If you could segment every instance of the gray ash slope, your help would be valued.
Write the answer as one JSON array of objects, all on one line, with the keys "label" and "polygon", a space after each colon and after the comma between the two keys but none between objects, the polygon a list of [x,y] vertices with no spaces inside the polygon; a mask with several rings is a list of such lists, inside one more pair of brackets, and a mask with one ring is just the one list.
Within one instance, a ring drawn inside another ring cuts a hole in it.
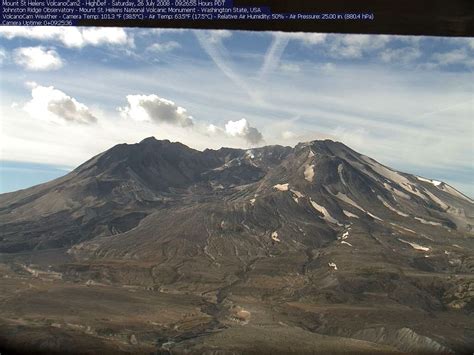
[{"label": "gray ash slope", "polygon": [[[474,251],[474,202],[445,183],[395,171],[339,143],[327,140],[302,143],[294,147],[271,146],[247,150],[231,149],[196,151],[182,144],[148,138],[137,144],[116,146],[93,158],[62,178],[21,191],[0,195],[0,260],[12,270],[34,262],[40,270],[45,264],[65,281],[140,287],[152,292],[196,295],[211,305],[206,313],[220,326],[233,331],[232,320],[240,327],[271,326],[259,318],[271,313],[274,324],[319,334],[362,340],[401,351],[462,352],[474,348]],[[173,345],[176,352],[188,348],[204,351],[209,349],[197,340],[184,340]],[[243,320],[234,314],[237,308],[246,315]]]}]

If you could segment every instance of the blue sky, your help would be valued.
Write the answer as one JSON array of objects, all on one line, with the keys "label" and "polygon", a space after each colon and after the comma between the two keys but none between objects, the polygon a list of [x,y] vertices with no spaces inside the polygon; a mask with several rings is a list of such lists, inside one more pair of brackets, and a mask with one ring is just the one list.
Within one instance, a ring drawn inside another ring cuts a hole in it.
[{"label": "blue sky", "polygon": [[354,149],[398,170],[446,182],[474,197],[473,171],[474,105],[474,38],[462,38],[262,32],[100,28],[57,28],[0,27],[0,93],[1,133],[0,192],[13,191],[58,177],[91,157],[116,144],[137,142],[148,136],[182,142],[194,148],[247,147],[271,144],[294,145],[299,142],[327,138],[341,141]]}]

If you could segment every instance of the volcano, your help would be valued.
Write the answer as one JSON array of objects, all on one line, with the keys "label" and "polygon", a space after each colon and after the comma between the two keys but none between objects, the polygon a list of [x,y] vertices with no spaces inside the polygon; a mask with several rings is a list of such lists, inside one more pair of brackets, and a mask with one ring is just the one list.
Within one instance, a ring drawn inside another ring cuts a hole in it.
[{"label": "volcano", "polygon": [[23,190],[0,195],[0,343],[6,352],[69,353],[252,353],[466,353],[474,349],[474,201],[446,183],[393,170],[339,142],[327,140],[301,143],[294,147],[273,146],[251,149],[194,150],[184,145],[150,137],[137,144],[121,144],[99,154],[59,179]]}]

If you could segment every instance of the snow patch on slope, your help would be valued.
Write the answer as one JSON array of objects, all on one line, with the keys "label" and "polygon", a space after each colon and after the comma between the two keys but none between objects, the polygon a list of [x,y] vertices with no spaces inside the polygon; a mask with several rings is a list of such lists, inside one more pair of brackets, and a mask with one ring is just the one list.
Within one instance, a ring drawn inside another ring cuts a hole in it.
[{"label": "snow patch on slope", "polygon": [[348,239],[349,235],[350,227],[337,239],[341,240],[341,244],[345,244],[352,247],[352,244],[346,241]]},{"label": "snow patch on slope", "polygon": [[332,217],[325,207],[322,206],[310,199],[310,202],[313,207],[314,208],[323,215],[323,219],[330,223],[339,225],[339,226],[343,225],[339,223],[339,221]]},{"label": "snow patch on slope", "polygon": [[467,201],[471,203],[473,203],[473,200],[472,200],[468,197],[464,195],[449,185],[444,183],[437,187],[439,188],[439,189],[448,193],[454,196],[458,197]]},{"label": "snow patch on slope", "polygon": [[341,236],[341,239],[344,240],[348,238],[349,236],[349,230],[345,231]]},{"label": "snow patch on slope", "polygon": [[374,171],[378,174],[384,177],[389,180],[394,182],[406,191],[412,194],[414,194],[425,200],[428,198],[424,195],[405,177],[399,173],[392,170],[365,156],[361,156],[362,160],[369,164]]},{"label": "snow patch on slope", "polygon": [[367,212],[355,202],[346,195],[343,193],[339,192],[334,196],[336,197],[342,201],[347,203],[360,210],[364,212]]},{"label": "snow patch on slope", "polygon": [[297,196],[295,197],[302,198],[305,196],[305,195],[300,192],[296,190],[293,190],[292,188],[291,192]]},{"label": "snow patch on slope", "polygon": [[290,191],[292,192],[294,196],[293,195],[293,199],[297,204],[299,201],[299,199],[304,197],[304,195],[300,192],[296,190],[291,189]]},{"label": "snow patch on slope", "polygon": [[384,220],[375,215],[369,212],[366,212],[368,215],[377,220],[382,221]]},{"label": "snow patch on slope", "polygon": [[424,178],[417,176],[416,177],[417,179],[421,181],[430,183],[437,187],[442,184],[442,182],[434,180]]},{"label": "snow patch on slope", "polygon": [[350,218],[358,218],[356,219],[360,218],[356,215],[348,211],[344,210],[343,211],[344,215],[345,215]]},{"label": "snow patch on slope", "polygon": [[384,187],[389,190],[394,194],[405,199],[411,199],[411,197],[403,192],[399,190],[394,188],[390,185],[388,183],[384,183]]},{"label": "snow patch on slope", "polygon": [[342,183],[347,186],[347,184],[344,178],[342,173],[343,169],[343,165],[341,164],[339,164],[338,167],[338,171],[339,177]]},{"label": "snow patch on slope", "polygon": [[442,226],[442,224],[438,222],[429,221],[419,217],[415,217],[415,219],[423,224],[430,225],[438,226]]},{"label": "snow patch on slope", "polygon": [[271,236],[271,239],[276,242],[281,242],[281,241],[278,236],[278,233],[275,231],[274,231]]},{"label": "snow patch on slope", "polygon": [[394,223],[390,223],[391,225],[401,229],[408,232],[415,234],[417,233],[411,229],[404,227]]},{"label": "snow patch on slope", "polygon": [[314,176],[315,174],[314,169],[314,165],[306,165],[305,167],[304,176],[305,180],[306,180],[309,182],[313,182]]},{"label": "snow patch on slope", "polygon": [[420,245],[416,243],[406,241],[402,239],[398,238],[398,240],[404,243],[409,245],[413,248],[420,251],[429,251],[430,249],[429,247],[425,247]]},{"label": "snow patch on slope", "polygon": [[431,191],[425,190],[424,193],[428,195],[435,203],[439,205],[442,209],[447,210],[451,207],[448,205],[440,199],[435,195],[430,192]]},{"label": "snow patch on slope", "polygon": [[277,184],[273,186],[273,188],[279,191],[288,191],[289,189],[289,184],[287,183],[285,184]]},{"label": "snow patch on slope", "polygon": [[337,265],[333,262],[328,263],[328,266],[331,267],[336,271],[338,270]]},{"label": "snow patch on slope", "polygon": [[393,212],[394,212],[401,216],[405,217],[409,217],[409,215],[398,210],[393,207],[386,201],[380,196],[378,195],[377,197],[383,204],[386,207]]},{"label": "snow patch on slope", "polygon": [[[343,193],[339,192],[335,195],[333,194],[334,196],[342,201],[347,203],[360,210],[371,217],[380,221],[384,221],[382,219],[376,216],[370,212],[364,209],[346,195]],[[359,218],[358,216],[354,215],[349,212],[345,211],[342,212],[346,215],[346,216],[351,217],[355,216],[355,218]],[[350,215],[346,214],[349,213]]]}]

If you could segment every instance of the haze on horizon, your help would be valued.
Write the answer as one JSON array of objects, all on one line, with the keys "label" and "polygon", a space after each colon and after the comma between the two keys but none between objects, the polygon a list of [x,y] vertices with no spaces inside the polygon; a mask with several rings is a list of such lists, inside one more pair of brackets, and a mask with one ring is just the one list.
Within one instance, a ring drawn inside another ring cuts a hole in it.
[{"label": "haze on horizon", "polygon": [[406,36],[281,33],[266,32],[99,28],[40,28],[0,27],[0,86],[1,138],[0,193],[28,187],[57,177],[113,145],[138,142],[148,136],[180,142],[197,149],[228,147],[244,148],[274,144],[293,146],[299,142],[328,138],[336,140],[397,170],[447,182],[469,196],[474,196],[473,171],[473,95],[474,39]]}]

